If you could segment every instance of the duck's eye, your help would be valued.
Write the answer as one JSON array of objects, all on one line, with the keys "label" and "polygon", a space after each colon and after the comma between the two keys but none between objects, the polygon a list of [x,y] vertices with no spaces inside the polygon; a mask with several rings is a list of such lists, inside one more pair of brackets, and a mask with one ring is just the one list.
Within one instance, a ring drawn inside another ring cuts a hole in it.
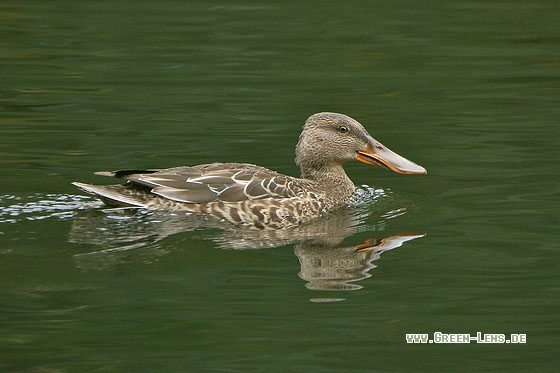
[{"label": "duck's eye", "polygon": [[342,133],[346,133],[350,130],[347,129],[349,128],[343,125],[341,125],[338,129],[339,132]]}]

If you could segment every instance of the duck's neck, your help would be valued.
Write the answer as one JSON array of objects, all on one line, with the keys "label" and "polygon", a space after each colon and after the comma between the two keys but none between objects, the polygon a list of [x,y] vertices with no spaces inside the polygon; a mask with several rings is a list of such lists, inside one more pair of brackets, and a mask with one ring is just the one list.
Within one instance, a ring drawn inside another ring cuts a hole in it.
[{"label": "duck's neck", "polygon": [[326,165],[319,167],[304,167],[302,164],[301,171],[301,178],[314,181],[324,187],[324,188],[348,198],[354,193],[355,187],[353,183],[347,175],[340,164],[334,164],[330,165]]}]

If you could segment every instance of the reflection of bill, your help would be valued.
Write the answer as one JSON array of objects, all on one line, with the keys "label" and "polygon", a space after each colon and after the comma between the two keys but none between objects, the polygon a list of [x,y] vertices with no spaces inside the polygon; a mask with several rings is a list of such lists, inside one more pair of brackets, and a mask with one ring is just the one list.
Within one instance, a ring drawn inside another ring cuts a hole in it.
[{"label": "reflection of bill", "polygon": [[401,246],[404,242],[422,237],[426,234],[401,234],[379,239],[371,238],[356,246],[344,247],[328,247],[302,244],[296,245],[295,252],[301,264],[301,271],[298,275],[303,279],[308,281],[307,288],[313,290],[353,290],[362,289],[361,285],[352,283],[370,277],[369,271],[377,266],[371,263],[380,258],[381,253]]}]

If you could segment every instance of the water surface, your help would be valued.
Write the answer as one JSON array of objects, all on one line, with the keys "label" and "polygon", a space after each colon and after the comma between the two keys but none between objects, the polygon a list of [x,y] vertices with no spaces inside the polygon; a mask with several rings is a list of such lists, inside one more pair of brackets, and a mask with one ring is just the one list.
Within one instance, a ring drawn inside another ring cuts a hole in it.
[{"label": "water surface", "polygon": [[[216,1],[105,2],[33,1],[0,4],[0,161],[3,169],[0,187],[0,368],[4,371],[445,371],[552,371],[557,365],[558,319],[558,121],[560,110],[558,5],[554,1],[340,2],[311,1],[294,4],[248,1],[235,4]],[[92,171],[128,168],[159,168],[219,161],[251,162],[297,176],[293,150],[306,117],[318,111],[342,112],[356,118],[384,145],[427,168],[428,176],[404,176],[354,163],[345,169],[359,187],[355,198],[345,209],[296,231],[268,233],[224,229],[219,224],[174,214],[100,209],[99,203],[69,185],[72,181],[105,182]],[[526,333],[527,344],[406,344],[405,333]]]}]

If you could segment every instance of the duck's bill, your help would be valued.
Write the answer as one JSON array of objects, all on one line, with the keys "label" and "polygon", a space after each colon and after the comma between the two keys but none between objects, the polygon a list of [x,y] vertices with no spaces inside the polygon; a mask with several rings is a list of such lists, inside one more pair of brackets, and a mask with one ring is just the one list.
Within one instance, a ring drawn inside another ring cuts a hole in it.
[{"label": "duck's bill", "polygon": [[382,144],[372,138],[364,150],[356,152],[356,160],[357,160],[366,164],[389,169],[395,172],[403,174],[427,174],[427,170],[421,166],[403,157],[392,151]]}]

